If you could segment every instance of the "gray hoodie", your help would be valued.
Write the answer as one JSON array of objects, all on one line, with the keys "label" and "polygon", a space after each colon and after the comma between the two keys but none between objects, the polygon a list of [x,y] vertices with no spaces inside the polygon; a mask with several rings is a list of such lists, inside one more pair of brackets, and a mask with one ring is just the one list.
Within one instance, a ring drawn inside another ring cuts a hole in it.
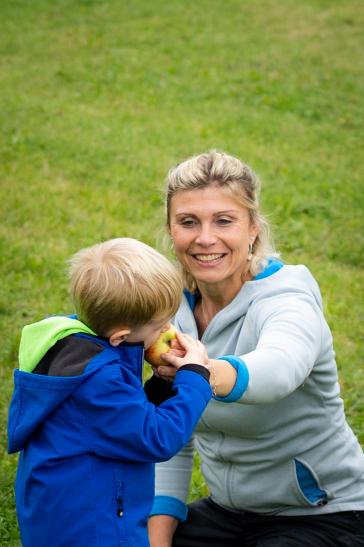
[{"label": "gray hoodie", "polygon": [[[300,515],[364,509],[364,455],[358,441],[346,421],[339,386],[331,333],[323,315],[319,287],[305,266],[286,266],[271,269],[270,265],[264,274],[245,284],[232,302],[214,317],[201,338],[211,358],[226,355],[239,356],[248,376],[247,388],[235,402],[211,400],[198,425],[195,434],[195,444],[201,459],[201,468],[213,500],[222,506],[234,510],[245,510],[269,514]],[[182,519],[192,465],[192,451],[191,444],[170,461],[157,466],[155,514],[168,513]],[[191,306],[185,298],[175,318],[176,328],[197,338],[197,329]]]}]

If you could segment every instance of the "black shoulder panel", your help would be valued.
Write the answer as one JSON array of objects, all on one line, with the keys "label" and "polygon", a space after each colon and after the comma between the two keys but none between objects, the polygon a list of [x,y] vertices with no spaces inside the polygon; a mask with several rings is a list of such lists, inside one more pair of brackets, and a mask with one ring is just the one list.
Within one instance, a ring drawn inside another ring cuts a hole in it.
[{"label": "black shoulder panel", "polygon": [[39,374],[54,376],[74,376],[81,375],[91,359],[104,350],[104,347],[91,340],[71,336],[58,341],[47,353],[41,360],[33,372]]}]

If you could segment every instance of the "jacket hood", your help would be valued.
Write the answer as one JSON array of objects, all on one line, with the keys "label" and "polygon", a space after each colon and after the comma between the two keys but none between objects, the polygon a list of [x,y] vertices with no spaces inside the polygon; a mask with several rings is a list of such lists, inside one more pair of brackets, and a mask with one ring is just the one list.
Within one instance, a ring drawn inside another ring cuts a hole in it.
[{"label": "jacket hood", "polygon": [[21,338],[19,350],[19,370],[27,372],[31,372],[35,369],[39,362],[49,350],[58,341],[72,334],[81,332],[86,334],[97,335],[79,320],[72,316],[52,316],[36,323],[28,325],[23,328]]},{"label": "jacket hood", "polygon": [[81,333],[95,335],[88,327],[75,318],[64,316],[54,316],[27,326],[22,331],[19,353],[19,369],[14,371],[14,390],[8,417],[8,452],[12,453],[23,449],[30,435],[58,405],[70,395],[93,371],[92,369],[79,376],[63,377],[35,374],[31,373],[45,354],[54,346],[57,341],[72,334]]},{"label": "jacket hood", "polygon": [[8,452],[12,453],[23,449],[28,439],[32,433],[57,406],[70,395],[84,381],[88,375],[87,373],[80,376],[70,377],[51,377],[43,375],[31,374],[18,370],[14,370],[14,390],[12,399],[9,410],[8,423]]}]

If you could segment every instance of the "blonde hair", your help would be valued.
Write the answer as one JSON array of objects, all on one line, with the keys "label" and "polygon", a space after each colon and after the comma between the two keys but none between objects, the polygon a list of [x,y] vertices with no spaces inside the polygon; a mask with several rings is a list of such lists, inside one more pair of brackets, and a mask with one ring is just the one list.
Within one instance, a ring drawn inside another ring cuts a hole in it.
[{"label": "blonde hair", "polygon": [[[251,223],[258,227],[258,234],[253,245],[251,259],[248,263],[248,273],[254,276],[264,269],[268,256],[278,256],[274,249],[270,234],[270,227],[260,210],[259,198],[260,182],[257,176],[249,166],[238,159],[225,153],[213,150],[190,158],[170,170],[167,177],[166,200],[166,213],[168,226],[170,226],[170,214],[171,200],[177,192],[204,188],[215,185],[219,187],[242,206],[248,209]],[[196,290],[195,278],[181,265],[185,286],[192,291]]]},{"label": "blonde hair", "polygon": [[168,259],[146,244],[131,238],[115,238],[78,251],[70,260],[70,292],[79,319],[100,335],[105,335],[107,331],[120,325],[141,326],[156,318],[166,318],[166,321],[175,314],[180,304],[183,286],[180,274]]}]

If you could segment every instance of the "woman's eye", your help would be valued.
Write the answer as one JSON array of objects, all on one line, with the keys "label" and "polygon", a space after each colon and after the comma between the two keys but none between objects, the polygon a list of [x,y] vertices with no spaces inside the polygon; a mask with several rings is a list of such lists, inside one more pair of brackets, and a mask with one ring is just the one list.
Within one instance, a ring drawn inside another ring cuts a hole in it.
[{"label": "woman's eye", "polygon": [[185,227],[191,227],[195,225],[196,223],[197,222],[193,219],[183,219],[180,224]]},{"label": "woman's eye", "polygon": [[217,219],[217,224],[222,225],[226,225],[231,224],[232,220],[228,218],[221,218]]}]

